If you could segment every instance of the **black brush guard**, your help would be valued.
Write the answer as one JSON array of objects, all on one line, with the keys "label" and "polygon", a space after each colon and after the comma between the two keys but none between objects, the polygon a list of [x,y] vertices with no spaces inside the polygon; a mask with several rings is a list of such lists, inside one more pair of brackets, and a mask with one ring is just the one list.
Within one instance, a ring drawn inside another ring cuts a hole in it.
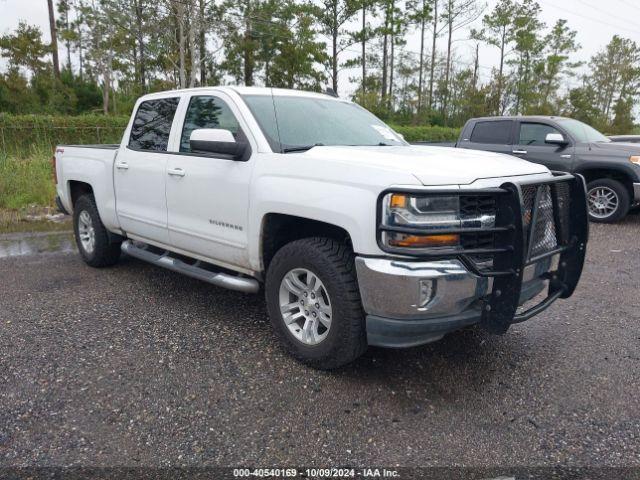
[{"label": "black brush guard", "polygon": [[[506,332],[511,324],[525,321],[543,311],[559,298],[568,298],[573,294],[582,272],[588,238],[588,220],[585,182],[582,176],[553,172],[553,178],[545,181],[506,182],[498,188],[471,190],[432,190],[418,193],[425,195],[493,196],[495,200],[495,227],[486,228],[420,229],[384,226],[379,222],[378,244],[382,249],[391,253],[415,253],[408,249],[390,249],[382,243],[382,232],[386,231],[421,235],[494,233],[493,246],[489,248],[441,249],[432,253],[420,253],[419,258],[432,259],[458,258],[474,275],[493,278],[492,291],[482,299],[482,315],[480,325],[492,333],[501,334]],[[541,302],[518,314],[525,267],[560,254],[556,270],[546,272],[543,278],[549,281],[547,295]],[[540,201],[544,192],[543,188],[548,188],[553,208],[553,225],[556,242],[554,247],[543,252],[536,251],[534,243],[539,215],[542,215]],[[522,189],[535,192],[529,209],[526,204]],[[478,256],[489,257],[493,260],[491,268],[483,268]]]}]

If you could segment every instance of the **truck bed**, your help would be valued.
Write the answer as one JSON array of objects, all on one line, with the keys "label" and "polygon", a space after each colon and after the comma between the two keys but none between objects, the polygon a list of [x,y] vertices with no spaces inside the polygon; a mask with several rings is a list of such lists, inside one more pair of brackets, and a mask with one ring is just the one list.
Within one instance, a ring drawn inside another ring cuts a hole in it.
[{"label": "truck bed", "polygon": [[118,228],[115,213],[115,203],[113,177],[113,171],[114,161],[119,149],[119,144],[95,144],[93,145],[58,145],[55,152],[57,176],[59,180],[57,186],[57,194],[64,209],[68,212],[72,212],[72,195],[73,185],[84,184],[92,190],[99,211],[104,224],[111,229]]},{"label": "truck bed", "polygon": [[116,150],[119,148],[119,144],[84,144],[82,145],[58,145],[58,148],[63,148],[67,147],[80,148],[103,149],[110,150]]}]

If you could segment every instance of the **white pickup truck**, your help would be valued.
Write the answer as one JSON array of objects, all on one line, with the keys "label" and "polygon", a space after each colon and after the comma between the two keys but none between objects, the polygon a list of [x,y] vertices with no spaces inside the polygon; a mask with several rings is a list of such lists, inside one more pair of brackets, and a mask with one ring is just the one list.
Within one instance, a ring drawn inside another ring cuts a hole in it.
[{"label": "white pickup truck", "polygon": [[291,355],[316,368],[334,368],[356,359],[368,346],[411,347],[439,339],[445,334],[477,323],[497,334],[547,308],[554,300],[572,295],[582,271],[588,233],[584,180],[579,176],[550,172],[546,167],[497,153],[411,145],[377,118],[356,104],[324,94],[265,88],[220,87],[171,91],[147,95],[138,100],[120,145],[58,146],[54,157],[59,208],[73,213],[75,233],[80,254],[88,265],[102,267],[116,264],[121,252],[220,286],[249,293],[258,292],[264,283],[267,307],[275,331]]}]

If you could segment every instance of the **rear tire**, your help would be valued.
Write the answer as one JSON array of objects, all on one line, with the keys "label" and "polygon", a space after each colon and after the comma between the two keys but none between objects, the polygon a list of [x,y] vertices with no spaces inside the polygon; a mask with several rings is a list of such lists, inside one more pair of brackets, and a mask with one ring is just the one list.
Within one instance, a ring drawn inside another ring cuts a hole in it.
[{"label": "rear tire", "polygon": [[[587,189],[587,197],[589,212],[589,218],[592,222],[601,223],[613,223],[618,221],[626,216],[630,208],[630,196],[628,191],[622,183],[612,179],[604,178],[589,182]],[[615,207],[611,206],[615,204]]]},{"label": "rear tire", "polygon": [[[303,363],[318,369],[333,369],[349,363],[359,357],[367,349],[365,320],[355,271],[354,254],[348,246],[328,238],[314,237],[294,241],[281,248],[272,259],[267,271],[265,291],[268,312],[276,334],[288,353]],[[306,336],[306,325],[312,325],[314,321],[318,329]],[[323,323],[319,318],[326,314],[331,315]],[[289,301],[293,307],[286,307]]]},{"label": "rear tire", "polygon": [[90,266],[99,268],[104,267],[111,266],[118,262],[121,252],[121,241],[113,241],[101,220],[97,209],[93,195],[82,195],[75,203],[73,214],[73,221],[76,243],[80,254],[85,262]]}]

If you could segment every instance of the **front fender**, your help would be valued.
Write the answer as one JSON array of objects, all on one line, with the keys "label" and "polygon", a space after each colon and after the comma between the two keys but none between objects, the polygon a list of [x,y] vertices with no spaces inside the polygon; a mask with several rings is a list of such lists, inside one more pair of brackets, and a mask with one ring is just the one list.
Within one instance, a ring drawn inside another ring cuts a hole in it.
[{"label": "front fender", "polygon": [[[324,182],[320,180],[293,180],[283,177],[261,178],[256,190],[258,194],[253,198],[255,202],[249,225],[252,239],[259,240],[263,221],[266,215],[274,213],[288,215],[322,222],[342,228],[350,235],[355,253],[378,253],[375,234],[375,229],[377,189],[367,189],[362,187],[341,185]],[[250,261],[255,271],[260,269],[260,241],[250,241]]]}]

